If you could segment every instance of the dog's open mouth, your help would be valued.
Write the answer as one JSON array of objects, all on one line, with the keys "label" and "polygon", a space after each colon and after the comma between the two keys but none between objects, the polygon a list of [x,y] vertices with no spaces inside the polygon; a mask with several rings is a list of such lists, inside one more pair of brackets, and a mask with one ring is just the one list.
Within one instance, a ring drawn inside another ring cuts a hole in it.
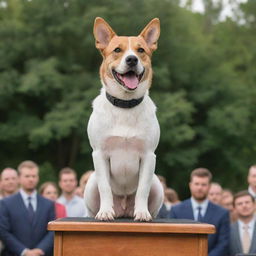
[{"label": "dog's open mouth", "polygon": [[134,71],[130,71],[126,73],[122,74],[119,73],[114,70],[113,71],[113,75],[117,82],[126,88],[130,90],[135,90],[138,86],[143,76],[144,72],[144,71],[139,75],[137,75]]}]

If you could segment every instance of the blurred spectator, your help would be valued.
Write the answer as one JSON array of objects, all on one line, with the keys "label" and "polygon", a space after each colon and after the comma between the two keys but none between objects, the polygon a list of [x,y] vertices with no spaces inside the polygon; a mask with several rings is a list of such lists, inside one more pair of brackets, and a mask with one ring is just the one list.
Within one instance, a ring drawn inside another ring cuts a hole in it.
[{"label": "blurred spectator", "polygon": [[64,205],[57,202],[55,201],[57,200],[59,195],[57,185],[53,182],[46,182],[42,184],[39,189],[39,192],[42,196],[55,202],[55,209],[56,219],[61,218],[67,217],[66,210],[65,206]]},{"label": "blurred spectator", "polygon": [[157,217],[160,218],[168,218],[172,205],[174,205],[180,202],[177,194],[175,190],[171,188],[166,188],[164,192],[165,195],[164,200],[162,207],[161,207]]},{"label": "blurred spectator", "polygon": [[167,190],[166,178],[165,177],[161,175],[157,175],[157,176],[159,179],[165,191],[166,188]]},{"label": "blurred spectator", "polygon": [[249,185],[248,190],[256,200],[256,165],[254,165],[249,168],[248,176],[247,181],[248,179],[248,183]]},{"label": "blurred spectator", "polygon": [[86,216],[85,204],[83,199],[75,194],[75,192],[77,185],[77,177],[76,172],[72,169],[68,167],[66,167],[61,170],[59,174],[59,187],[61,188],[62,192],[61,196],[58,198],[57,202],[61,203],[61,204],[65,205],[68,217],[82,217]]},{"label": "blurred spectator", "polygon": [[212,202],[216,204],[220,205],[220,202],[222,198],[222,188],[220,184],[215,182],[213,182],[210,184],[210,188],[208,194],[208,199]]},{"label": "blurred spectator", "polygon": [[81,177],[79,181],[79,186],[76,188],[75,193],[76,195],[82,197],[83,199],[84,195],[84,190],[87,182],[90,176],[93,172],[93,170],[88,170],[90,171],[86,171]]},{"label": "blurred spectator", "polygon": [[53,202],[44,198],[37,193],[36,189],[39,179],[39,169],[37,164],[32,161],[24,161],[19,165],[18,169],[20,188],[20,192],[5,198],[0,201],[0,239],[4,242],[5,246],[2,256],[38,256],[42,255],[49,256],[53,254],[53,242],[54,236],[53,232],[47,230],[47,226],[48,222],[54,220],[55,217],[54,206]]},{"label": "blurred spectator", "polygon": [[[15,193],[18,191],[18,174],[16,170],[12,168],[7,168],[3,169],[0,175],[0,199],[2,199]],[[3,249],[3,245],[1,240],[0,243],[0,256]]]},{"label": "blurred spectator", "polygon": [[165,195],[167,198],[169,202],[171,202],[172,205],[174,205],[180,202],[177,192],[173,189],[171,188],[167,188],[165,191]]},{"label": "blurred spectator", "polygon": [[18,174],[16,170],[12,168],[6,168],[2,170],[0,177],[1,194],[1,198],[3,198],[13,194],[17,192],[19,184],[18,183]]},{"label": "blurred spectator", "polygon": [[231,228],[230,247],[229,245],[230,251],[229,255],[232,256],[239,255],[256,255],[256,219],[254,214],[255,206],[255,200],[253,196],[247,191],[242,191],[235,194],[234,199],[234,207],[237,213],[238,221],[232,224]]},{"label": "blurred spectator", "polygon": [[75,195],[76,195],[80,197],[81,198],[83,198],[83,192],[81,187],[79,185],[77,188],[76,186],[75,193],[74,191]]},{"label": "blurred spectator", "polygon": [[226,189],[223,189],[221,202],[220,203],[221,206],[225,208],[229,211],[230,217],[231,222],[233,222],[237,220],[236,212],[235,211],[233,205],[233,194],[230,190]]}]

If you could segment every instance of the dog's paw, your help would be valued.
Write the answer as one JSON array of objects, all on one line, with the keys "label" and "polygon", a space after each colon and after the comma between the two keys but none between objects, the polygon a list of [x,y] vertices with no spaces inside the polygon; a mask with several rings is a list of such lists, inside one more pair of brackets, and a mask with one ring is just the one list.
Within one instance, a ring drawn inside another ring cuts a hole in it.
[{"label": "dog's paw", "polygon": [[135,210],[134,216],[134,220],[137,221],[150,221],[152,220],[152,216],[150,214],[148,210],[142,211],[137,211]]},{"label": "dog's paw", "polygon": [[95,217],[96,219],[101,220],[106,220],[104,221],[110,220],[114,220],[115,214],[114,210],[113,209],[109,209],[107,210],[99,210],[99,211]]}]

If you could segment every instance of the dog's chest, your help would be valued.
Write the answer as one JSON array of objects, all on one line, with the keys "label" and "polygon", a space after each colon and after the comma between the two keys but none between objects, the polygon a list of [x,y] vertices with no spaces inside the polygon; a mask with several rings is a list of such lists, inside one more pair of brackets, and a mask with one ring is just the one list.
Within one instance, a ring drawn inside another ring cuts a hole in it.
[{"label": "dog's chest", "polygon": [[138,182],[138,178],[140,167],[140,160],[145,152],[145,141],[142,140],[135,137],[128,138],[115,136],[111,136],[113,137],[108,137],[105,141],[103,150],[105,154],[109,160],[110,181],[112,190],[114,194],[119,195],[128,195],[133,193],[136,189]]},{"label": "dog's chest", "polygon": [[141,153],[142,155],[145,150],[145,141],[142,139],[134,137],[128,137],[130,138],[125,137],[115,136],[110,136],[106,138],[103,144],[103,151],[108,152],[111,154],[111,152],[124,151],[124,153],[129,153],[133,152],[138,154],[140,155]]}]

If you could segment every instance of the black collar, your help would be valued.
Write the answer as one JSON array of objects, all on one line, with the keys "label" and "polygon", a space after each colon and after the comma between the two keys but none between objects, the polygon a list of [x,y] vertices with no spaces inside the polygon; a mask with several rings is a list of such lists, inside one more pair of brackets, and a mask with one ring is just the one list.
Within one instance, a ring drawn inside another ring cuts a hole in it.
[{"label": "black collar", "polygon": [[125,100],[119,99],[113,96],[106,92],[106,96],[109,101],[115,106],[122,108],[132,108],[136,106],[141,103],[144,97],[139,98],[137,99]]}]

